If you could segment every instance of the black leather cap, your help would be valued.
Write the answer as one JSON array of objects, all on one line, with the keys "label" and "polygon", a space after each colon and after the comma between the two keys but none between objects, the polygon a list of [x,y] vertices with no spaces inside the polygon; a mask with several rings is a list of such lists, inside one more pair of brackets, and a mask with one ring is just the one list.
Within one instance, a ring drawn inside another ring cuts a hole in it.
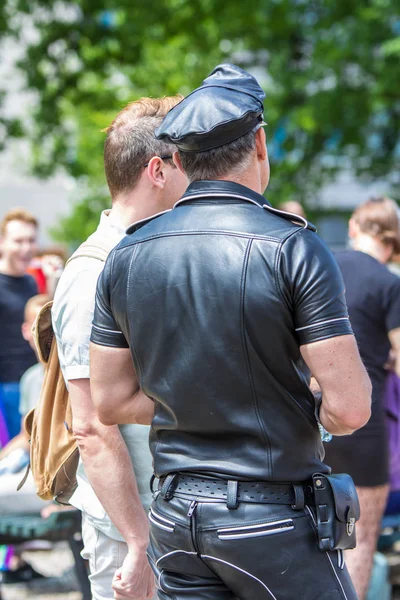
[{"label": "black leather cap", "polygon": [[232,64],[223,64],[216,67],[208,77],[203,81],[202,85],[169,111],[161,124],[155,131],[156,138],[175,145],[183,152],[200,152],[219,147],[235,140],[249,132],[258,124],[263,123],[263,102],[265,94],[254,77],[242,69]]}]

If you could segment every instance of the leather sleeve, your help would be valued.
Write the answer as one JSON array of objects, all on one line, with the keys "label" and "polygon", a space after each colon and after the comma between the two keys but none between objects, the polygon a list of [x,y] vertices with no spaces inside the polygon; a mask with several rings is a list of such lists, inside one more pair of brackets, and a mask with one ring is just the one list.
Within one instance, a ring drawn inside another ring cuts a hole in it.
[{"label": "leather sleeve", "polygon": [[353,333],[350,323],[345,298],[345,288],[342,276],[333,254],[317,234],[302,228],[283,243],[279,258],[279,280],[282,296],[292,312],[295,332],[300,345],[306,344],[333,337]]},{"label": "leather sleeve", "polygon": [[111,308],[112,273],[113,257],[113,253],[111,253],[101,274],[98,280],[96,294],[95,306],[91,337],[91,342],[100,345],[118,348],[130,348],[123,333],[117,323]]}]

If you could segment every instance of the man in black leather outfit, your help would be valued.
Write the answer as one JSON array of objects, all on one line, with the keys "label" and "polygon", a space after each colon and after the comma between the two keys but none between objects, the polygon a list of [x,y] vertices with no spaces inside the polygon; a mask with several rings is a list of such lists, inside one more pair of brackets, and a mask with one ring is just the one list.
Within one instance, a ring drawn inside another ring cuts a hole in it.
[{"label": "man in black leather outfit", "polygon": [[[155,405],[150,441],[158,484],[150,514],[149,559],[157,578],[160,600],[264,600],[357,598],[340,551],[320,552],[316,541],[311,476],[327,472],[317,419],[333,435],[349,434],[366,423],[370,414],[370,383],[359,356],[348,318],[341,275],[330,252],[305,219],[277,211],[262,196],[270,178],[263,119],[263,93],[254,77],[232,65],[219,65],[200,87],[168,113],[155,135],[178,146],[174,161],[192,183],[172,210],[130,227],[126,238],[112,252],[98,284],[92,341],[91,375],[93,399],[105,424],[132,422]],[[322,403],[318,406],[309,388],[311,370],[322,391]]]}]

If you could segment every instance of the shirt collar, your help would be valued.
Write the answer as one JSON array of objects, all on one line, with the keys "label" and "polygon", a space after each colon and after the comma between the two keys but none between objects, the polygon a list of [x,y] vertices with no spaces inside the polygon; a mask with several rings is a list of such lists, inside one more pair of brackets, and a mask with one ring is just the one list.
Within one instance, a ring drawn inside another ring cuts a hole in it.
[{"label": "shirt collar", "polygon": [[235,182],[222,180],[205,180],[203,181],[197,181],[190,184],[183,196],[174,206],[177,206],[183,203],[198,199],[211,201],[220,199],[229,200],[241,200],[256,204],[261,207],[265,205],[270,206],[270,203],[261,195],[249,188]]},{"label": "shirt collar", "polygon": [[97,230],[104,233],[111,233],[119,236],[122,238],[125,234],[125,227],[120,223],[118,221],[113,215],[110,209],[102,211],[100,221]]}]

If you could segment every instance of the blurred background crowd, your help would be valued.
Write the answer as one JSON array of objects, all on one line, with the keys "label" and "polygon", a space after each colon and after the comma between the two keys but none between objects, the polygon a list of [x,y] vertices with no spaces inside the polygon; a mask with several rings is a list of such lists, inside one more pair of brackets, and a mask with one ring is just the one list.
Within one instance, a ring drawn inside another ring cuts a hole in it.
[{"label": "blurred background crowd", "polygon": [[[41,508],[30,486],[18,496],[14,483],[28,461],[29,445],[20,420],[37,401],[43,371],[32,348],[31,326],[39,309],[52,298],[67,257],[96,228],[101,210],[110,205],[103,169],[104,130],[124,104],[141,96],[186,95],[220,62],[235,62],[255,75],[266,92],[265,117],[272,176],[267,199],[276,207],[305,216],[316,225],[321,236],[335,252],[349,247],[349,231],[353,247],[400,275],[400,243],[397,203],[400,199],[400,4],[391,0],[323,0],[314,3],[307,0],[255,0],[224,2],[220,0],[159,0],[155,8],[142,0],[65,0],[5,0],[0,3],[0,489],[0,514],[40,512]],[[377,362],[378,399],[383,413],[386,380],[390,373],[400,374],[394,340],[388,336],[400,302],[385,286],[387,280],[367,270],[370,278],[360,283],[362,293],[351,296],[353,314],[363,314],[361,329],[368,332],[375,317],[380,324],[374,338],[362,338],[373,370]],[[370,471],[372,458],[389,446],[393,470],[400,469],[400,439],[396,381],[392,381],[388,439],[368,443],[357,469]],[[22,557],[20,551],[4,545],[0,550],[3,584],[41,577]],[[372,558],[389,489],[385,489],[368,513],[376,530],[366,527],[367,552]],[[380,301],[368,315],[371,300],[368,291],[375,288]],[[400,506],[392,494],[388,512],[400,515]],[[384,337],[378,353],[373,354],[378,334]],[[392,477],[392,492],[400,490],[400,479]],[[355,275],[340,263],[344,275],[352,281]],[[368,594],[369,571],[360,584]],[[378,477],[369,486],[375,488],[387,483]]]}]

